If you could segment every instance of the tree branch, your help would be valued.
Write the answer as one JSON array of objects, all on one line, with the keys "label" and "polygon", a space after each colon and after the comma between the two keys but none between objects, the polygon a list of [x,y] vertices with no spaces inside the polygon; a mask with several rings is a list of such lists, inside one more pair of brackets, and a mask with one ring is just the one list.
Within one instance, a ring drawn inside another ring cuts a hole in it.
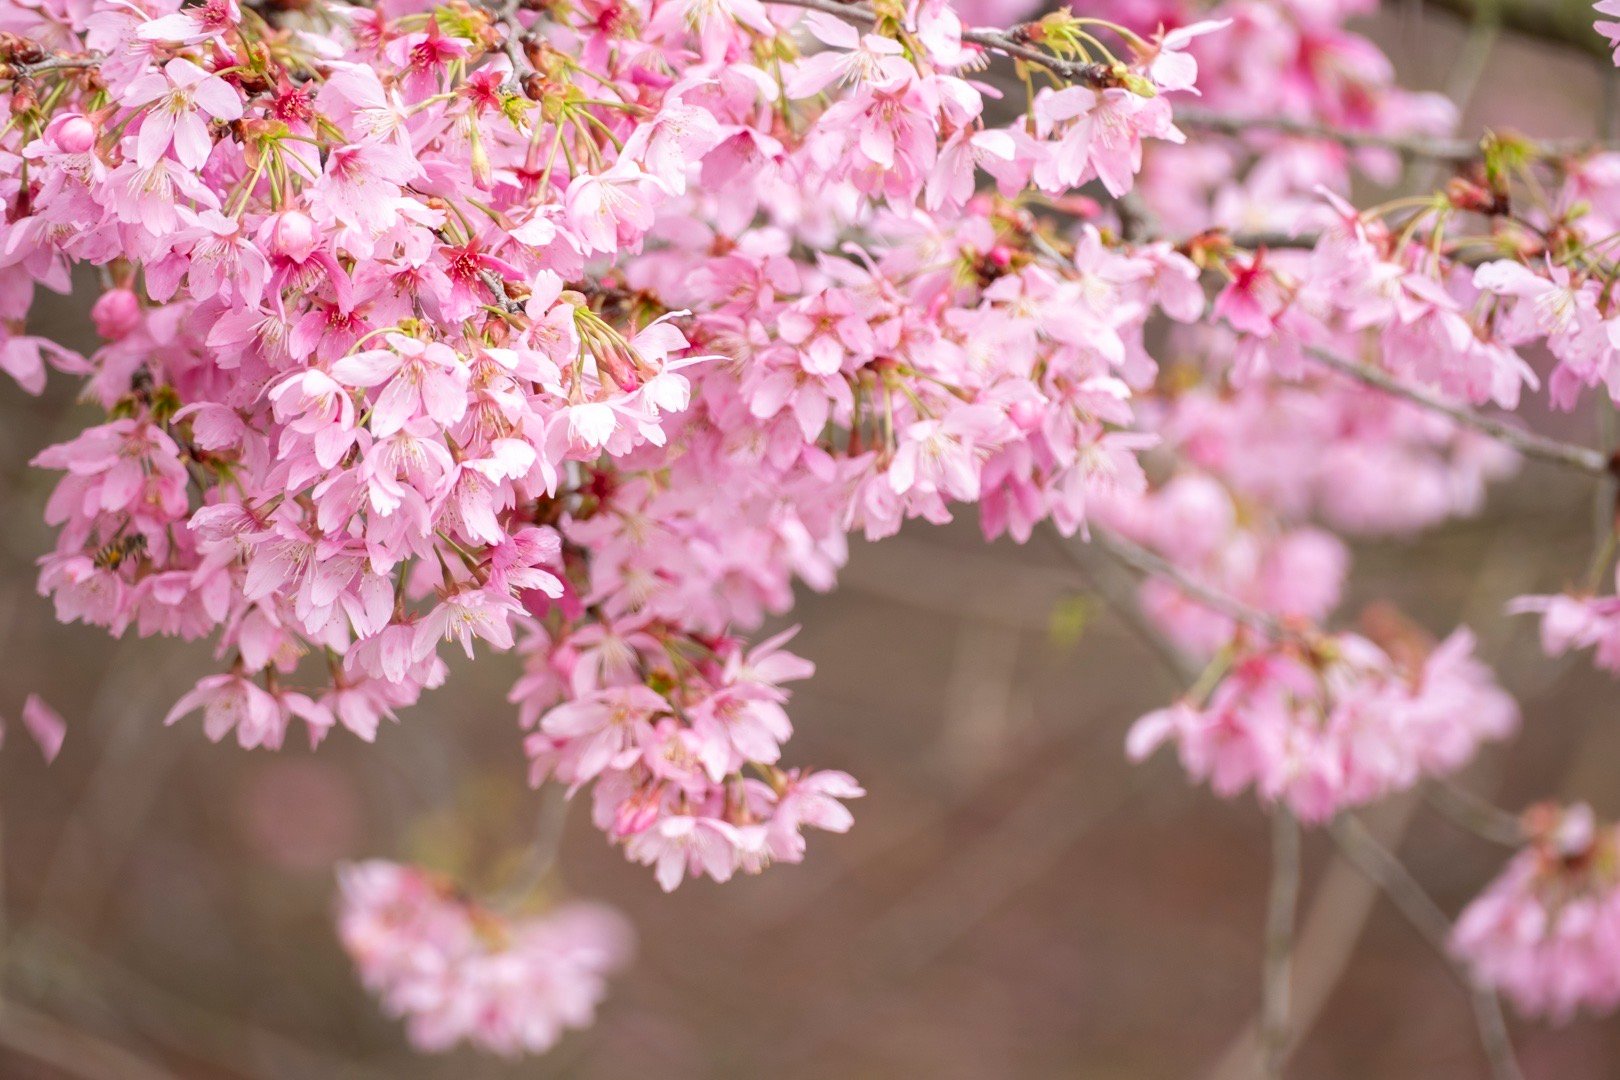
[{"label": "tree branch", "polygon": [[1517,848],[1525,842],[1525,833],[1518,817],[1447,780],[1441,780],[1425,787],[1426,800],[1441,815],[1456,825],[1485,839],[1505,846]]},{"label": "tree branch", "polygon": [[1281,1080],[1289,1048],[1289,1032],[1293,942],[1300,881],[1300,830],[1298,822],[1287,808],[1279,803],[1271,809],[1272,865],[1265,930],[1265,951],[1263,965],[1261,1019],[1262,1074],[1268,1080]]},{"label": "tree branch", "polygon": [[[1234,136],[1260,132],[1266,132],[1327,140],[1352,149],[1380,149],[1394,152],[1406,158],[1456,162],[1478,160],[1483,154],[1483,139],[1443,138],[1419,135],[1394,135],[1343,129],[1317,122],[1276,115],[1248,116],[1218,112],[1194,106],[1181,106],[1174,110],[1174,120],[1178,126]],[[1534,146],[1548,156],[1566,156],[1603,148],[1600,140],[1581,139],[1533,140]]]},{"label": "tree branch", "polygon": [[18,63],[0,64],[0,81],[30,78],[56,71],[64,71],[92,69],[100,65],[103,59],[100,55],[80,56],[71,56],[55,55],[32,63]]},{"label": "tree branch", "polygon": [[1326,830],[1344,854],[1382,889],[1406,919],[1438,951],[1452,973],[1468,992],[1493,1080],[1522,1080],[1500,1005],[1494,993],[1477,983],[1469,972],[1453,957],[1449,945],[1451,923],[1439,907],[1394,854],[1383,847],[1357,819],[1343,814],[1328,825]]},{"label": "tree branch", "polygon": [[1453,402],[1426,388],[1402,382],[1379,368],[1347,359],[1313,346],[1305,351],[1318,363],[1392,395],[1404,398],[1499,440],[1526,456],[1576,470],[1598,478],[1613,475],[1616,463],[1597,450],[1559,441],[1526,431]]},{"label": "tree branch", "polygon": [[1592,5],[1581,0],[1427,0],[1427,6],[1471,23],[1494,20],[1503,28],[1514,33],[1581,52],[1605,62],[1611,62],[1609,47],[1593,28]]},{"label": "tree branch", "polygon": [[1105,530],[1092,528],[1090,542],[1118,561],[1147,576],[1161,577],[1171,582],[1178,590],[1207,607],[1276,640],[1294,640],[1302,635],[1276,617],[1246,604],[1230,595],[1199,582],[1181,569],[1145,547]]}]

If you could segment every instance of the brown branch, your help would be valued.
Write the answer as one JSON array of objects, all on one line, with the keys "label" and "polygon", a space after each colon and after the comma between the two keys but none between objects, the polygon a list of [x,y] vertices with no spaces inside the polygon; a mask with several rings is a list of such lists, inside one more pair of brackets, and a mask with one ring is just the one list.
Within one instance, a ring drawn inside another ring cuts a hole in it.
[{"label": "brown branch", "polygon": [[1248,605],[1226,593],[1201,583],[1181,569],[1145,547],[1105,530],[1092,528],[1091,543],[1116,560],[1147,576],[1161,577],[1172,583],[1178,590],[1207,607],[1276,640],[1294,640],[1302,635],[1274,616]]},{"label": "brown branch", "polygon": [[1522,1080],[1496,994],[1478,983],[1449,950],[1450,920],[1394,854],[1383,847],[1365,826],[1349,815],[1342,815],[1327,825],[1328,833],[1348,859],[1379,886],[1406,919],[1446,961],[1449,970],[1468,992],[1493,1080]]},{"label": "brown branch", "polygon": [[[1054,526],[1048,526],[1043,532],[1071,566],[1134,635],[1156,653],[1167,670],[1181,682],[1189,685],[1195,682],[1206,665],[1182,650],[1155,627],[1143,613],[1134,591],[1134,578],[1113,579],[1097,572],[1089,563]],[[1124,559],[1115,555],[1114,561],[1123,565]]]},{"label": "brown branch", "polygon": [[67,71],[92,69],[98,67],[104,59],[99,55],[75,56],[56,55],[31,63],[0,63],[0,81],[13,81],[17,79],[32,78],[55,71]]},{"label": "brown branch", "polygon": [[1294,935],[1300,885],[1300,829],[1298,821],[1285,806],[1278,804],[1271,809],[1272,865],[1265,929],[1260,1036],[1262,1055],[1262,1076],[1270,1080],[1281,1080],[1290,1044],[1290,1008]]},{"label": "brown branch", "polygon": [[[1174,110],[1174,120],[1178,126],[1228,135],[1271,133],[1326,140],[1353,149],[1379,149],[1391,151],[1405,158],[1455,162],[1473,161],[1483,157],[1484,139],[1443,138],[1420,135],[1395,135],[1344,129],[1318,122],[1277,115],[1251,116],[1225,113],[1192,106],[1181,106]],[[1532,140],[1534,148],[1545,156],[1556,157],[1569,156],[1605,148],[1602,140],[1582,139]]]},{"label": "brown branch", "polygon": [[1441,815],[1459,827],[1492,842],[1516,848],[1525,842],[1526,836],[1519,818],[1448,780],[1441,780],[1425,787],[1426,801]]},{"label": "brown branch", "polygon": [[1583,0],[1427,0],[1427,6],[1470,23],[1495,22],[1510,32],[1577,51],[1606,62],[1612,60],[1608,44],[1593,28],[1594,17],[1591,5]]},{"label": "brown branch", "polygon": [[65,1075],[88,1080],[179,1080],[175,1074],[121,1046],[82,1028],[77,1027],[12,1000],[0,1001],[0,1046],[61,1071]]}]

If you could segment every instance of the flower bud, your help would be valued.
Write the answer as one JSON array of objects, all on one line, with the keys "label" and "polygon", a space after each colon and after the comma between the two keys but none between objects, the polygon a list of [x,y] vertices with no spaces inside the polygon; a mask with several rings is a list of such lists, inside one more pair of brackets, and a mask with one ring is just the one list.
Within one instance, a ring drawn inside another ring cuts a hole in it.
[{"label": "flower bud", "polygon": [[272,253],[301,264],[308,259],[318,245],[318,234],[314,221],[306,214],[295,209],[278,214],[271,225],[270,236],[270,246]]},{"label": "flower bud", "polygon": [[56,148],[65,153],[80,154],[88,152],[95,144],[97,136],[96,127],[89,119],[80,114],[72,113],[58,116],[47,126],[46,137]]},{"label": "flower bud", "polygon": [[91,313],[93,322],[99,335],[109,341],[120,340],[140,326],[141,312],[139,300],[130,289],[121,287],[108,290],[93,305]]}]

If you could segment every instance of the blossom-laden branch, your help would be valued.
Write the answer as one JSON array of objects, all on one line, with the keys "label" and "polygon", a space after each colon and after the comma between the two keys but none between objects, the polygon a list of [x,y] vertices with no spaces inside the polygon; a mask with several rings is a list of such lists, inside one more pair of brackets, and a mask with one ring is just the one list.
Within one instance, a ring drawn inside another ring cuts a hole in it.
[{"label": "blossom-laden branch", "polygon": [[[989,28],[964,28],[960,33],[961,40],[975,44],[1008,57],[1040,65],[1068,83],[1100,89],[1125,85],[1129,70],[1123,65],[1065,59],[1030,44],[1030,24],[1020,24],[1004,30]],[[854,0],[768,0],[774,5],[797,7],[820,12],[863,26],[876,26],[883,17],[873,8]]]},{"label": "blossom-laden branch", "polygon": [[1375,388],[1410,401],[1488,435],[1527,456],[1597,477],[1610,476],[1617,464],[1598,451],[1542,436],[1460,405],[1429,389],[1404,382],[1373,365],[1350,360],[1323,349],[1313,348],[1306,350],[1316,362]]}]

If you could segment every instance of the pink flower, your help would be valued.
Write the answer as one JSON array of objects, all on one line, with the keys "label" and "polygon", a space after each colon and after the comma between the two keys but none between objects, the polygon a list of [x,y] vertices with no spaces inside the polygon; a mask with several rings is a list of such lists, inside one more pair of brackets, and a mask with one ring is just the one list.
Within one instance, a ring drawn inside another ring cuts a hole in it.
[{"label": "pink flower", "polygon": [[[1612,49],[1620,50],[1620,22],[1605,20],[1597,20],[1594,24],[1595,29],[1608,40]],[[1620,16],[1620,0],[1598,0],[1594,5],[1594,10],[1602,15]],[[1615,62],[1620,66],[1620,58]]]},{"label": "pink flower", "polygon": [[202,678],[194,689],[182,696],[165,718],[164,724],[169,726],[188,713],[200,708],[204,709],[204,733],[211,741],[218,742],[234,730],[239,744],[244,749],[262,747],[279,750],[286,728],[286,718],[274,697],[251,681],[238,674],[221,674]]},{"label": "pink flower", "polygon": [[21,712],[21,721],[39,747],[47,763],[53,762],[60,752],[65,738],[66,724],[62,717],[36,694],[29,694]]},{"label": "pink flower", "polygon": [[460,419],[466,411],[469,371],[463,360],[447,346],[437,342],[426,342],[392,333],[385,338],[389,347],[345,356],[332,365],[332,377],[345,385],[366,388],[383,387],[371,406],[370,430],[380,438],[399,432],[411,420],[422,415],[445,427]]},{"label": "pink flower", "polygon": [[510,620],[522,612],[520,605],[508,594],[485,588],[463,590],[452,594],[439,603],[418,623],[414,655],[419,661],[435,651],[441,640],[457,640],[469,658],[473,656],[473,638],[482,639],[495,649],[504,650],[512,648],[514,643]]},{"label": "pink flower", "polygon": [[827,48],[799,62],[783,88],[787,96],[796,99],[812,97],[834,83],[871,84],[886,89],[915,76],[915,68],[905,59],[899,42],[874,34],[862,34],[847,22],[812,10],[801,22]]},{"label": "pink flower", "polygon": [[677,814],[665,817],[630,838],[627,844],[627,853],[632,860],[642,864],[655,866],[655,877],[664,892],[672,892],[687,874],[706,874],[719,883],[729,880],[738,867],[740,849],[745,842],[744,837],[734,826],[714,818]]},{"label": "pink flower", "polygon": [[240,23],[240,10],[235,0],[204,0],[204,2],[188,9],[159,17],[141,25],[137,33],[143,41],[171,42],[189,45],[224,37]]},{"label": "pink flower", "polygon": [[185,58],[174,58],[164,66],[162,74],[150,73],[136,80],[125,90],[122,100],[128,106],[151,106],[142,118],[136,145],[136,164],[143,169],[151,169],[172,145],[178,163],[189,169],[199,169],[207,160],[213,145],[204,115],[223,121],[238,120],[243,114],[240,96],[222,77],[209,74]]},{"label": "pink flower", "polygon": [[649,734],[651,720],[670,709],[663,697],[642,686],[610,687],[553,709],[540,720],[540,729],[557,739],[566,741],[568,764],[566,778],[573,789],[595,777]]},{"label": "pink flower", "polygon": [[801,861],[805,850],[805,842],[799,831],[807,826],[837,833],[847,832],[853,825],[853,815],[840,801],[864,796],[865,792],[850,775],[836,770],[800,774],[795,772],[786,774],[786,782],[767,825],[767,835],[773,859],[788,862]]}]

